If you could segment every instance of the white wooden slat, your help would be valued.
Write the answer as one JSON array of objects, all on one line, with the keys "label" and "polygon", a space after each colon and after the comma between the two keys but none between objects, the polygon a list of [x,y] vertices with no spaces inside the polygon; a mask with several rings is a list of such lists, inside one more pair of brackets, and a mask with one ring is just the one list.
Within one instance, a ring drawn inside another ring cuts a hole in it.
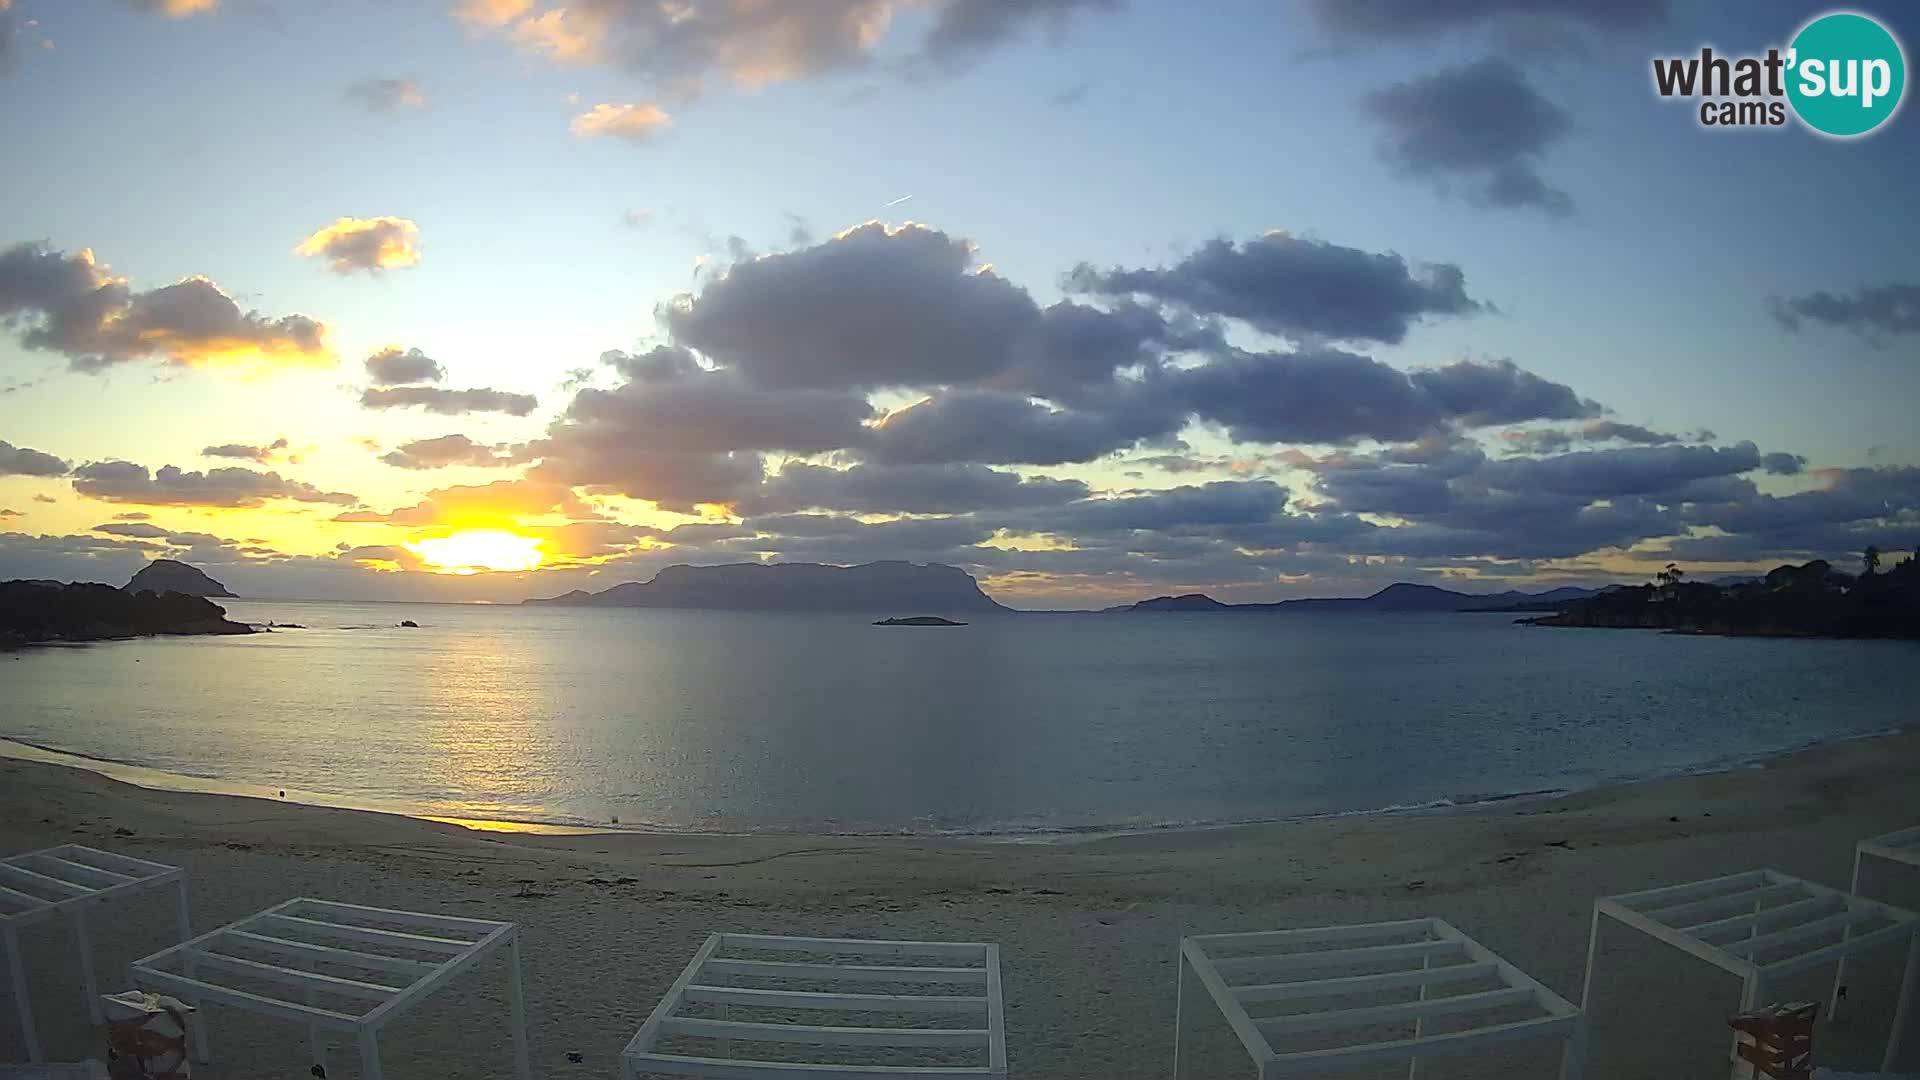
[{"label": "white wooden slat", "polygon": [[1402,1022],[1420,1017],[1449,1016],[1513,1006],[1533,1001],[1533,991],[1523,987],[1504,987],[1494,990],[1396,1004],[1272,1017],[1255,1018],[1255,1024],[1269,1037]]},{"label": "white wooden slat", "polygon": [[107,887],[137,881],[137,877],[106,870],[74,862],[45,852],[26,857],[34,859],[52,873],[97,888]]},{"label": "white wooden slat", "polygon": [[1844,928],[1881,918],[1880,912],[1871,909],[1861,908],[1842,911],[1834,915],[1768,934],[1726,944],[1721,947],[1731,954],[1750,958],[1758,954],[1792,943],[1821,937],[1838,932]]},{"label": "white wooden slat", "polygon": [[1007,1056],[1004,1023],[1004,1003],[1001,977],[1000,948],[998,944],[987,944],[985,960],[987,975],[986,985],[989,1045],[989,1069],[994,1076],[1005,1077],[1007,1072]]},{"label": "white wooden slat", "polygon": [[1640,912],[1623,907],[1610,899],[1603,898],[1595,901],[1595,910],[1637,930],[1744,979],[1752,973],[1753,965],[1727,954],[1713,945],[1691,936],[1686,932],[1648,918]]},{"label": "white wooden slat", "polygon": [[986,1012],[988,998],[970,996],[842,994],[800,991],[750,989],[697,984],[688,984],[683,991],[684,1001],[705,1004],[735,1005],[774,1008],[791,1008],[965,1015]]},{"label": "white wooden slat", "polygon": [[343,1013],[274,998],[150,968],[137,966],[131,969],[134,984],[169,991],[196,1006],[205,1002],[225,1003],[251,1011],[307,1024],[317,1024],[334,1029],[355,1029],[358,1025],[357,1018]]},{"label": "white wooden slat", "polygon": [[373,928],[359,927],[285,914],[261,915],[259,921],[288,925],[316,935],[375,944],[388,944],[449,955],[456,955],[473,946],[472,942]]},{"label": "white wooden slat", "polygon": [[395,910],[307,898],[301,898],[288,908],[290,914],[310,909],[317,909],[322,913],[378,919],[403,925],[449,930],[471,930],[481,937],[507,924],[494,920],[486,920]]},{"label": "white wooden slat", "polygon": [[976,1080],[991,1074],[987,1070],[977,1067],[927,1066],[881,1066],[779,1062],[713,1058],[656,1053],[627,1055],[638,1072],[735,1080],[817,1080],[821,1077],[856,1076],[879,1080]]},{"label": "white wooden slat", "polygon": [[438,965],[428,962],[381,955],[275,937],[244,930],[233,930],[220,935],[221,939],[232,939],[272,953],[289,956],[297,956],[388,972],[418,976],[436,971]]},{"label": "white wooden slat", "polygon": [[1202,935],[1192,937],[1212,958],[1216,951],[1237,948],[1297,944],[1329,944],[1352,941],[1374,940],[1414,933],[1430,933],[1432,920],[1424,918],[1367,924],[1242,933]]},{"label": "white wooden slat", "polygon": [[97,891],[94,887],[74,883],[29,869],[14,862],[0,862],[0,877],[9,877],[17,883],[58,890],[72,896],[84,895]]},{"label": "white wooden slat", "polygon": [[196,965],[226,969],[284,985],[384,1002],[405,988],[365,982],[278,966],[197,948],[185,952],[184,957]]},{"label": "white wooden slat", "polygon": [[373,1028],[378,1028],[403,1009],[448,981],[490,953],[500,942],[513,942],[517,950],[517,924],[501,922],[496,929],[460,953],[442,962],[432,974],[414,982],[402,991],[374,1009],[362,1018],[363,1024]]},{"label": "white wooden slat", "polygon": [[1802,970],[1818,967],[1844,956],[1868,950],[1885,942],[1894,941],[1920,933],[1920,924],[1907,919],[1893,925],[1855,936],[1848,940],[1763,965],[1760,969],[1769,980]]},{"label": "white wooden slat", "polygon": [[732,948],[848,955],[980,959],[984,957],[986,945],[982,943],[934,942],[795,937],[727,933],[722,935],[722,948]]},{"label": "white wooden slat", "polygon": [[870,965],[846,965],[718,958],[711,958],[705,962],[704,972],[729,975],[792,978],[812,978],[854,982],[907,983],[960,983],[985,986],[986,968],[927,967]]},{"label": "white wooden slat", "polygon": [[1731,875],[1689,883],[1648,890],[1606,898],[1623,907],[1644,913],[1647,909],[1749,888],[1770,884],[1766,870],[1753,870]]},{"label": "white wooden slat", "polygon": [[1351,976],[1317,980],[1231,987],[1230,991],[1240,1002],[1251,1003],[1331,997],[1423,986],[1447,985],[1493,977],[1497,971],[1496,964],[1480,962],[1374,975]]},{"label": "white wooden slat", "polygon": [[1842,897],[1815,896],[1793,903],[1683,928],[1683,932],[1705,941],[1712,941],[1725,935],[1739,935],[1842,908],[1845,903]]},{"label": "white wooden slat", "polygon": [[1467,1047],[1557,1034],[1580,1022],[1578,1014],[1566,1016],[1553,1016],[1486,1027],[1380,1042],[1278,1055],[1267,1064],[1278,1074],[1307,1071],[1350,1070],[1373,1064],[1403,1061],[1440,1051],[1458,1053]]},{"label": "white wooden slat", "polygon": [[759,1042],[880,1047],[921,1047],[987,1049],[989,1032],[984,1029],[845,1027],[749,1022],[673,1017],[664,1021],[659,1029],[663,1034],[716,1039],[736,1039]]},{"label": "white wooden slat", "polygon": [[74,861],[85,862],[106,869],[123,871],[138,877],[151,877],[178,872],[179,868],[110,851],[77,844],[69,844],[48,850]]},{"label": "white wooden slat", "polygon": [[1323,951],[1225,957],[1213,959],[1214,966],[1224,977],[1255,972],[1272,973],[1311,969],[1339,965],[1353,965],[1459,956],[1465,951],[1458,942],[1439,940]]},{"label": "white wooden slat", "polygon": [[660,1026],[681,1004],[685,987],[691,983],[721,944],[722,935],[715,933],[709,934],[688,964],[682,971],[623,1050],[623,1055],[627,1056],[651,1050]]},{"label": "white wooden slat", "polygon": [[1581,1010],[1521,970],[1486,948],[1444,920],[1435,918],[1435,932],[1445,939],[1461,942],[1470,961],[1493,964],[1499,979],[1507,985],[1526,988],[1531,991],[1537,1004],[1552,1015],[1563,1017],[1579,1015]]},{"label": "white wooden slat", "polygon": [[1692,929],[1708,917],[1728,912],[1750,911],[1754,904],[1791,896],[1805,897],[1808,891],[1796,882],[1770,884],[1732,894],[1645,911],[1645,916],[1677,928]]},{"label": "white wooden slat", "polygon": [[6,913],[10,915],[19,914],[41,907],[48,906],[50,902],[40,897],[12,889],[5,886],[0,886],[0,899],[17,906],[20,910]]},{"label": "white wooden slat", "polygon": [[[1264,1035],[1253,1022],[1244,1005],[1218,972],[1200,939],[1188,937],[1179,942],[1179,955],[1199,980],[1223,1015],[1249,1055],[1256,1063],[1271,1057],[1272,1050]],[[1184,986],[1184,973],[1180,977]]]}]

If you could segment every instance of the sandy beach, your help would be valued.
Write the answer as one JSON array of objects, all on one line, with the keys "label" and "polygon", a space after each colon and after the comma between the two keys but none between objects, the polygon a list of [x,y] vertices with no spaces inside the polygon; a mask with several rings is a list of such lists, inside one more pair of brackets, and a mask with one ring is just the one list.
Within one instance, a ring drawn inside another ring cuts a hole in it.
[{"label": "sandy beach", "polygon": [[[1920,821],[1920,731],[1830,745],[1728,773],[1645,782],[1559,798],[1468,809],[1034,843],[909,838],[602,834],[557,836],[488,833],[400,816],[132,786],[85,770],[0,759],[0,851],[79,841],[184,866],[190,872],[194,930],[203,931],[295,895],[517,921],[521,925],[535,1075],[545,1077],[618,1077],[618,1051],[710,930],[997,941],[1003,948],[1011,1075],[1029,1077],[1166,1077],[1171,1067],[1176,942],[1180,935],[1440,915],[1577,1002],[1593,897],[1767,866],[1844,888],[1855,840]],[[1615,926],[1603,936],[1589,1077],[1724,1077],[1725,1015],[1738,1001],[1733,978]],[[508,1040],[498,1027],[504,972],[484,963],[382,1035],[389,1077],[505,1076]],[[55,922],[27,932],[42,1038],[56,1059],[94,1052],[66,930]],[[305,1034],[294,1025],[212,1009],[214,1062],[196,1073],[217,1079],[306,1076]],[[1892,951],[1853,969],[1849,1013],[1816,1042],[1823,1063],[1861,1068],[1878,1063],[1904,954]],[[104,981],[118,989],[126,962],[169,943],[172,909],[158,897],[121,904],[95,933]],[[1519,1045],[1499,1058],[1430,1061],[1428,1076],[1554,1075],[1556,1047]],[[1920,874],[1877,872],[1866,890],[1892,903],[1920,904]],[[24,1058],[10,1011],[0,1030],[0,1061]],[[1820,972],[1782,993],[1820,1000],[1831,973]],[[355,1075],[349,1053],[334,1053],[331,1076]],[[1920,1066],[1920,1031],[1909,1034],[1906,1067]]]}]

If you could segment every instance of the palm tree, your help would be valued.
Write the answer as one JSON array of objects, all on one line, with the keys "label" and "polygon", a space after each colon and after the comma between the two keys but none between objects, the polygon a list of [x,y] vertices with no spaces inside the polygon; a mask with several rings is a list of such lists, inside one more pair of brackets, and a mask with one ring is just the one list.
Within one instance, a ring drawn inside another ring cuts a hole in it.
[{"label": "palm tree", "polygon": [[1863,552],[1862,560],[1865,574],[1870,575],[1877,573],[1881,565],[1882,557],[1877,546],[1869,545]]}]

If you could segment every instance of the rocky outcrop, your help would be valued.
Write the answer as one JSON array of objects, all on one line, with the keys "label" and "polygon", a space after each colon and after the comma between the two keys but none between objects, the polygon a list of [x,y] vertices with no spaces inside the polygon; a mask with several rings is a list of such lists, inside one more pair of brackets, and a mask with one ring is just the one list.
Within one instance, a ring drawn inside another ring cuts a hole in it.
[{"label": "rocky outcrop", "polygon": [[196,597],[237,598],[225,586],[193,566],[170,559],[155,559],[135,574],[124,588],[129,592],[151,591],[157,593],[173,592]]},{"label": "rocky outcrop", "polygon": [[149,590],[131,592],[102,584],[63,584],[34,581],[0,582],[0,648],[52,642],[86,642],[160,635],[238,634],[254,633],[252,627],[226,619],[224,610],[206,599],[175,592],[159,593]]}]

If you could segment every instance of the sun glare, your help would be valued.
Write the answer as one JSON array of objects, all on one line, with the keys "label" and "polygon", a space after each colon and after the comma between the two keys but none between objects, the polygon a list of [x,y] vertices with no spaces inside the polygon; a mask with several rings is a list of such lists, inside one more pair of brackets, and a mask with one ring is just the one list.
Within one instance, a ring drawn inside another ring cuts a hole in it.
[{"label": "sun glare", "polygon": [[539,549],[541,541],[500,530],[465,530],[443,537],[430,538],[408,543],[407,547],[416,552],[430,566],[443,572],[470,574],[482,571],[524,571],[537,567],[545,557]]}]

